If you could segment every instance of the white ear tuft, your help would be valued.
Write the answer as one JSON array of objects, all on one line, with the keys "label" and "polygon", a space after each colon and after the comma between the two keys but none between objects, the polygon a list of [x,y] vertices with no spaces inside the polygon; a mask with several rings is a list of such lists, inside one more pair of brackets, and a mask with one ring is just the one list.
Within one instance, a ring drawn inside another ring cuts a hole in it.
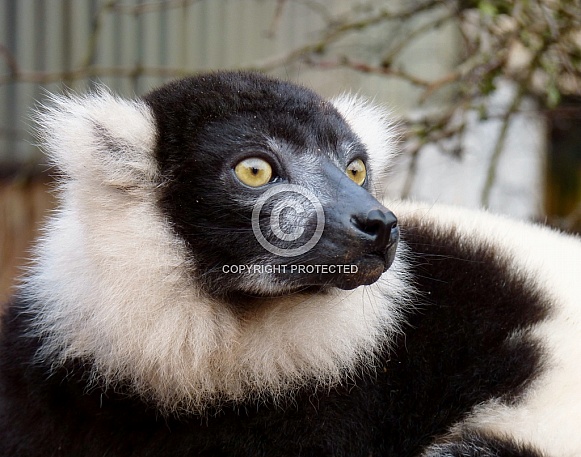
[{"label": "white ear tuft", "polygon": [[49,103],[41,108],[35,116],[42,145],[53,163],[69,178],[75,180],[89,180],[116,187],[133,187],[151,183],[157,175],[157,169],[153,151],[155,144],[155,124],[149,107],[142,101],[129,101],[114,97],[104,87],[97,92],[86,96],[51,95]]},{"label": "white ear tuft", "polygon": [[391,112],[383,107],[373,104],[364,98],[349,94],[343,94],[331,100],[332,103],[366,147],[369,155],[369,165],[375,176],[380,176],[386,172],[394,158],[399,152],[398,146],[399,136],[397,125]]}]

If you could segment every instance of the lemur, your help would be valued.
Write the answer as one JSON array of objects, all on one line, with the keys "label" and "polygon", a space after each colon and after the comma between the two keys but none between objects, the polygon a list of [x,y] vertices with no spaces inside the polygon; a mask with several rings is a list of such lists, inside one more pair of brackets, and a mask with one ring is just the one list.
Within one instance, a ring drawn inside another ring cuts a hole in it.
[{"label": "lemur", "polygon": [[305,87],[253,73],[217,72],[173,81],[135,100],[120,99],[104,88],[90,95],[54,96],[38,114],[38,135],[58,174],[59,209],[52,215],[34,251],[34,263],[25,274],[3,318],[0,334],[0,457],[247,456],[572,457],[581,455],[581,244],[579,239],[550,229],[477,211],[406,201],[383,201],[380,196],[383,174],[398,151],[398,130],[386,109],[349,94],[328,101]]}]

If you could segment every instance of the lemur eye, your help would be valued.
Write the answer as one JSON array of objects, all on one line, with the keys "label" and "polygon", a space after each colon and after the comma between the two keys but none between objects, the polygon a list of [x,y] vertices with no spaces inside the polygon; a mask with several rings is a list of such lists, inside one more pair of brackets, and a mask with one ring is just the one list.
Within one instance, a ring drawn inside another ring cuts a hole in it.
[{"label": "lemur eye", "polygon": [[365,181],[367,176],[365,163],[360,159],[355,159],[348,165],[346,169],[346,173],[350,179],[354,181],[357,184],[361,186]]},{"label": "lemur eye", "polygon": [[237,177],[242,183],[251,187],[259,187],[265,185],[271,180],[272,174],[272,168],[268,162],[260,158],[249,158],[243,160],[237,164],[234,170]]}]

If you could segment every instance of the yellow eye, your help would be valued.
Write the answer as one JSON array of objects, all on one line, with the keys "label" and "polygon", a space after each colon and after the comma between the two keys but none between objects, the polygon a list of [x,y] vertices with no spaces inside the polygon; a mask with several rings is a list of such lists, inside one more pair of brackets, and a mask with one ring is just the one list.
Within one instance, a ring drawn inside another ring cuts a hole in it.
[{"label": "yellow eye", "polygon": [[360,159],[356,159],[349,164],[346,169],[346,173],[350,179],[354,181],[357,184],[361,186],[365,181],[367,176],[365,163]]},{"label": "yellow eye", "polygon": [[265,185],[271,180],[272,174],[272,168],[268,162],[260,158],[249,158],[243,160],[237,164],[234,171],[237,177],[242,183],[251,187],[259,187]]}]

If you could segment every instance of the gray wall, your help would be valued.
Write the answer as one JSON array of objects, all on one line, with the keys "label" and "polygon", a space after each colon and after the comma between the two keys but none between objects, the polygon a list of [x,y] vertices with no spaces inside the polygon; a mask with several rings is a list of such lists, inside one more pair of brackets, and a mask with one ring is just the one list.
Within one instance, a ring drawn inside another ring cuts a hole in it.
[{"label": "gray wall", "polygon": [[[50,0],[0,0],[0,142],[0,162],[34,162],[41,158],[33,144],[29,116],[35,103],[45,98],[45,91],[59,92],[67,88],[82,92],[101,83],[126,96],[139,95],[170,78],[205,70],[229,68],[265,68],[291,51],[319,38],[327,14],[337,18],[355,8],[374,3],[355,0],[286,0]],[[414,89],[402,82],[346,70],[317,71],[299,64],[281,66],[271,69],[270,73],[304,83],[329,96],[345,91],[355,91],[390,104],[402,113],[414,107]],[[427,78],[438,77],[455,63],[455,34],[449,29],[435,31],[404,53],[407,68]],[[386,40],[394,40],[403,24],[371,28],[363,37],[342,40],[335,45],[336,51],[354,53],[379,51]],[[376,8],[398,8],[399,0],[375,1]]]}]

